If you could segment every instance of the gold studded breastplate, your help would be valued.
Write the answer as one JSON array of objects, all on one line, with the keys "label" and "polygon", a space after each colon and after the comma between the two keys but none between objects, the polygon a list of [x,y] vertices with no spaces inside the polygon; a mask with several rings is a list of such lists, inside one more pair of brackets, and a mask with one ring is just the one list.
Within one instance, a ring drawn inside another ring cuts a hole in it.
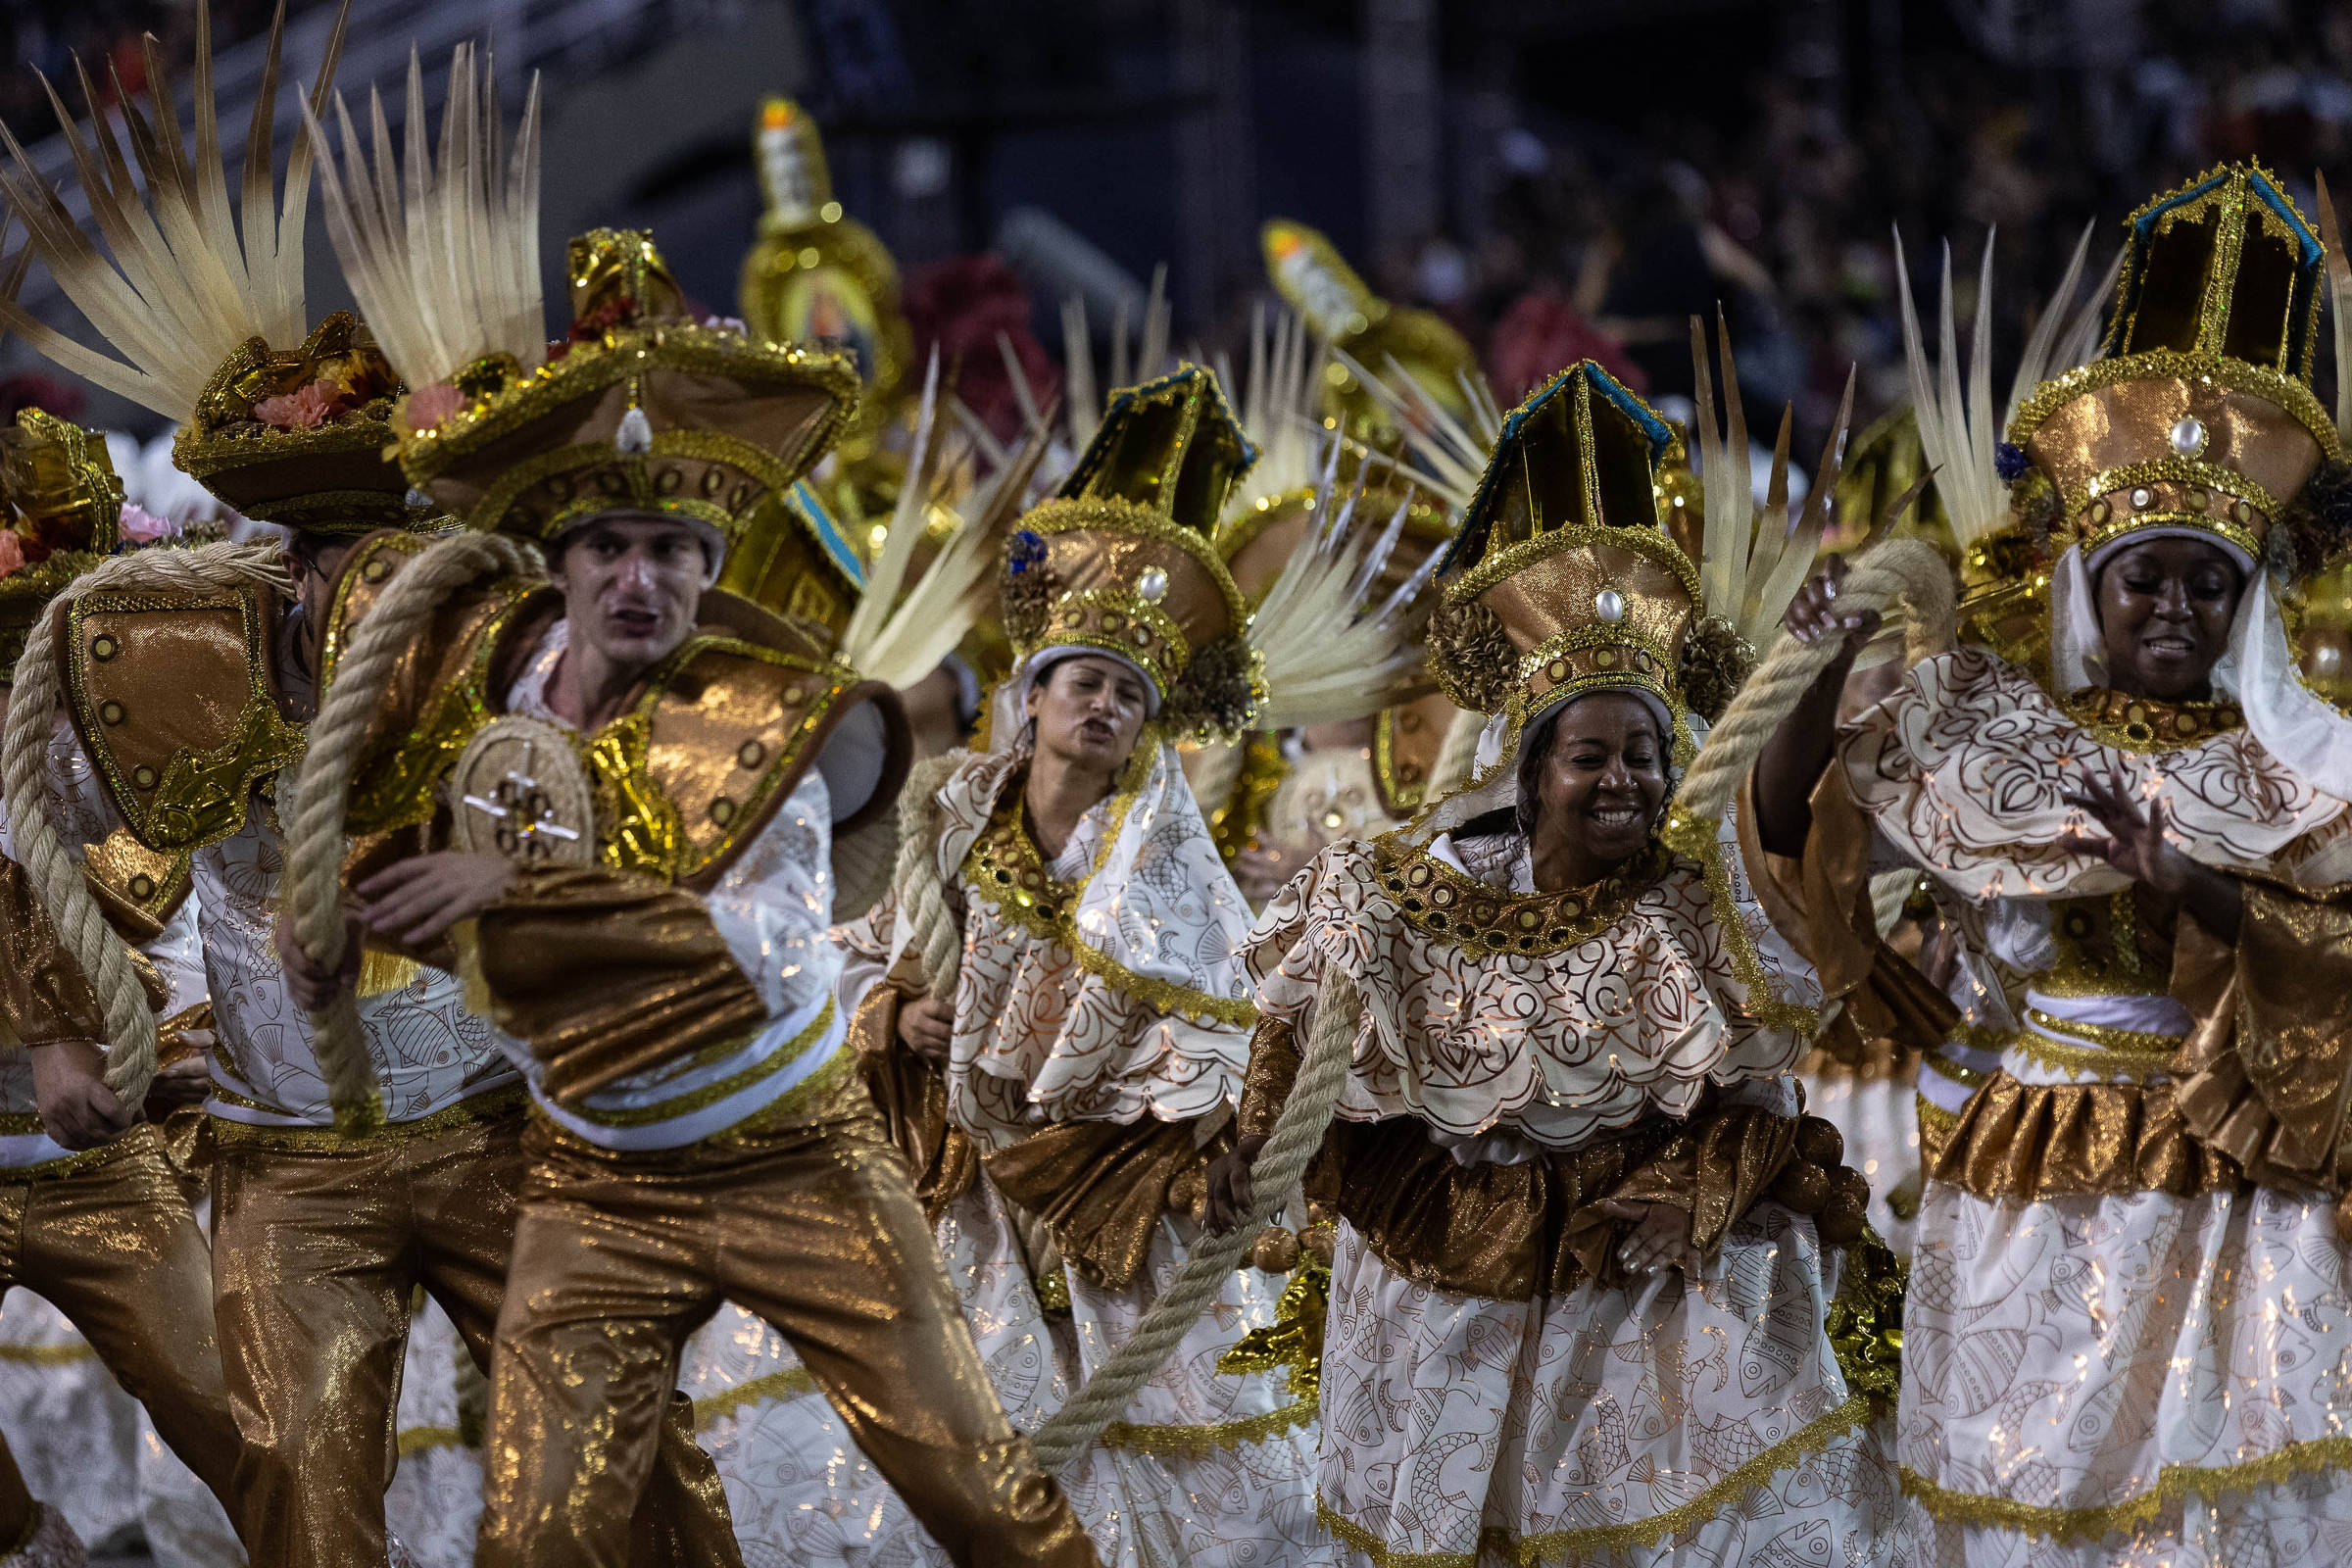
[{"label": "gold studded breastplate", "polygon": [[1607,930],[1636,899],[1658,881],[1672,864],[1672,855],[1654,841],[1611,876],[1592,886],[1551,893],[1519,894],[1482,882],[1392,833],[1374,842],[1374,868],[1379,883],[1409,924],[1478,959],[1499,955],[1544,956],[1577,946]]},{"label": "gold studded breastplate", "polygon": [[59,624],[58,653],[70,717],[100,785],[139,846],[166,857],[177,856],[227,839],[244,825],[255,787],[302,754],[302,730],[282,715],[271,652],[283,605],[275,594],[257,585],[218,591],[101,590],[74,600]]}]

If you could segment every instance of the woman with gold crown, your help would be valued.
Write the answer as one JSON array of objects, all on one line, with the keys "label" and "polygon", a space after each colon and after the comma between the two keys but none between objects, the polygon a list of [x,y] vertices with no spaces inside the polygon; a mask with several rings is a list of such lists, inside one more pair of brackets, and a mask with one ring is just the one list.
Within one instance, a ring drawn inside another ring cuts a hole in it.
[{"label": "woman with gold crown", "polygon": [[[1261,1003],[1237,1151],[1210,1177],[1219,1217],[1250,1203],[1252,1167],[1307,1060],[1336,1051],[1348,1064],[1312,1192],[1335,1194],[1339,1213],[1324,1337],[1320,1517],[1370,1563],[1886,1561],[1896,1500],[1874,1405],[1891,1390],[1863,1334],[1834,1351],[1825,1321],[1861,1301],[1889,1260],[1863,1233],[1864,1182],[1839,1164],[1835,1129],[1803,1116],[1791,1071],[1813,1027],[1813,978],[1743,899],[1736,848],[1710,837],[1692,856],[1668,852],[1657,835],[1699,710],[1720,705],[1742,663],[1733,623],[1702,612],[1701,576],[1659,525],[1652,481],[1672,432],[1646,406],[1589,361],[1559,374],[1511,415],[1444,568],[1431,662],[1459,703],[1492,715],[1481,770],[1471,785],[1396,834],[1327,849],[1261,915],[1248,954]],[[1736,608],[1778,536],[1716,562]]]},{"label": "woman with gold crown", "polygon": [[[1213,845],[1170,742],[1181,734],[1234,734],[1265,705],[1277,724],[1376,705],[1412,662],[1396,606],[1358,618],[1363,548],[1325,529],[1302,547],[1253,622],[1210,540],[1229,487],[1255,457],[1209,371],[1187,367],[1117,395],[1060,493],[1027,513],[1008,549],[1003,610],[1017,659],[992,714],[993,751],[956,754],[920,768],[904,802],[901,873],[889,900],[836,935],[849,953],[839,988],[873,1089],[917,1168],[964,1306],[1015,1424],[1038,1425],[1125,1342],[1191,1251],[1207,1160],[1229,1143],[1253,1013],[1238,959],[1250,913]],[[1247,1331],[1273,1326],[1284,1285],[1265,1269],[1244,1268],[1226,1278],[1211,1309],[1071,1470],[1072,1494],[1108,1562],[1240,1565],[1328,1560],[1310,1509],[1313,1400],[1277,1368],[1220,1371],[1219,1360]],[[1267,670],[1260,646],[1312,654]]]},{"label": "woman with gold crown", "polygon": [[2010,580],[1970,599],[1964,646],[1919,662],[1893,694],[1847,725],[1833,727],[1835,689],[1880,592],[1835,564],[1789,610],[1791,637],[1834,657],[1756,762],[1742,819],[1773,879],[1809,895],[1807,945],[1828,963],[1845,947],[1855,880],[1888,854],[1925,870],[1962,938],[1961,1027],[1932,1052],[1920,1085],[1927,1179],[1907,1304],[1899,1433],[1910,1560],[1924,1564],[2299,1563],[2339,1559],[2352,1529],[2341,1427],[2352,1340],[2339,1223],[2352,923],[2343,896],[2352,726],[2298,683],[2284,632],[2282,577],[2334,532],[2309,480],[2338,474],[2339,432],[2308,390],[2325,247],[2273,177],[2256,166],[2224,166],[2133,214],[2114,314],[2098,358],[2040,384],[1995,447],[1982,389],[1965,416],[1950,363],[1931,421],[1952,447],[1936,480],[1955,511],[1986,511],[2006,478],[2014,519],[1980,552]]}]

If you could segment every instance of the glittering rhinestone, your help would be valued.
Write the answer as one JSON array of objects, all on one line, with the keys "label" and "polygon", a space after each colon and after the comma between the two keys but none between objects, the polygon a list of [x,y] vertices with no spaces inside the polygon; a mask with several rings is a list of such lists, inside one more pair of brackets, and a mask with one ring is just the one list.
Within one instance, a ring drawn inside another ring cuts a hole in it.
[{"label": "glittering rhinestone", "polygon": [[1568,674],[1568,666],[1565,661],[1553,660],[1548,664],[1545,672],[1548,678],[1554,682],[1565,680]]},{"label": "glittering rhinestone", "polygon": [[2183,416],[2173,425],[2169,433],[2170,442],[2175,451],[2188,457],[2194,458],[2202,453],[2208,441],[2208,432],[2200,420],[2192,415]]},{"label": "glittering rhinestone", "polygon": [[2133,489],[2131,493],[2131,503],[2135,510],[2145,510],[2154,503],[2154,493],[2149,487],[2141,486]]},{"label": "glittering rhinestone", "polygon": [[101,718],[110,725],[122,723],[126,715],[126,710],[121,702],[111,699],[102,703],[99,710]]},{"label": "glittering rhinestone", "polygon": [[1624,619],[1626,609],[1624,597],[1614,588],[1604,588],[1595,596],[1594,605],[1595,611],[1602,621],[1614,623]]},{"label": "glittering rhinestone", "polygon": [[746,769],[754,769],[760,767],[765,760],[766,749],[760,741],[755,739],[746,741],[739,749],[738,756],[739,764]]},{"label": "glittering rhinestone", "polygon": [[1140,575],[1138,581],[1138,591],[1141,598],[1149,603],[1157,604],[1165,597],[1168,587],[1168,578],[1164,568],[1154,565],[1146,568]]},{"label": "glittering rhinestone", "polygon": [[381,581],[390,571],[389,564],[379,557],[367,562],[362,570],[363,578],[371,583]]},{"label": "glittering rhinestone", "polygon": [[1605,669],[1614,667],[1617,662],[1617,655],[1615,649],[1603,648],[1596,651],[1595,662],[1598,666]]},{"label": "glittering rhinestone", "polygon": [[734,819],[737,809],[736,804],[730,799],[722,796],[712,800],[709,808],[709,813],[711,820],[722,827],[727,825]]},{"label": "glittering rhinestone", "polygon": [[91,644],[92,658],[105,662],[115,657],[119,650],[119,645],[114,637],[102,634],[94,639]]},{"label": "glittering rhinestone", "polygon": [[134,875],[129,881],[128,890],[134,899],[142,902],[152,897],[155,892],[155,885],[151,877],[143,874]]},{"label": "glittering rhinestone", "polygon": [[2093,525],[2102,524],[2109,518],[2111,510],[2109,504],[2103,499],[2092,501],[2088,511],[2088,519]]},{"label": "glittering rhinestone", "polygon": [[1337,830],[1345,826],[1346,818],[1344,813],[1336,809],[1331,809],[1324,812],[1321,819],[1324,826],[1329,829]]},{"label": "glittering rhinestone", "polygon": [[143,765],[134,769],[132,777],[135,786],[142,790],[153,789],[156,785],[158,776],[152,767]]}]

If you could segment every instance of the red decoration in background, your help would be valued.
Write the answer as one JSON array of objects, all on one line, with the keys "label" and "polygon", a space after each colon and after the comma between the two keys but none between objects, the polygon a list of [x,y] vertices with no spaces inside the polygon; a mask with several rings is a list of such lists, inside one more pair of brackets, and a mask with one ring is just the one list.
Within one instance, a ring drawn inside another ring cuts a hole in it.
[{"label": "red decoration in background", "polygon": [[1557,372],[1587,358],[1598,363],[1628,388],[1640,394],[1647,391],[1647,377],[1618,340],[1591,325],[1558,291],[1544,287],[1520,296],[1494,328],[1487,351],[1488,372],[1497,401],[1506,411]]},{"label": "red decoration in background", "polygon": [[13,426],[20,412],[28,407],[36,407],[60,418],[72,421],[77,418],[84,402],[83,392],[77,387],[42,374],[29,372],[0,377],[0,422]]},{"label": "red decoration in background", "polygon": [[1025,286],[1008,266],[990,253],[945,260],[911,273],[903,296],[914,345],[911,390],[919,394],[919,380],[934,346],[939,350],[943,390],[953,390],[1001,440],[1013,441],[1021,431],[1021,409],[999,343],[1000,334],[1009,338],[1029,387],[1041,408],[1057,392],[1060,378],[1050,356],[1030,329],[1031,304]]}]

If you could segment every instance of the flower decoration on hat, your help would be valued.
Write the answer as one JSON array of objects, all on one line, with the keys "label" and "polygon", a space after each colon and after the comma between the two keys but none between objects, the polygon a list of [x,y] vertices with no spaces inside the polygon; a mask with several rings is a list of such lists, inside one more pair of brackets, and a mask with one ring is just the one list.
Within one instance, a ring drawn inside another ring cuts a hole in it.
[{"label": "flower decoration on hat", "polygon": [[[304,233],[317,136],[298,131],[279,193],[270,167],[283,18],[274,23],[256,95],[257,119],[237,224],[230,224],[226,174],[210,125],[214,113],[209,7],[199,3],[196,15],[198,136],[183,142],[159,54],[147,54],[148,102],[90,103],[89,140],[60,103],[58,114],[88,207],[112,253],[103,252],[80,231],[64,198],[12,142],[14,168],[0,174],[0,190],[28,226],[29,247],[115,354],[100,353],[29,316],[7,290],[0,320],[60,366],[176,422],[173,462],[245,516],[311,531],[355,535],[385,526],[425,527],[439,520],[429,508],[415,507],[398,466],[384,458],[397,380],[365,324],[340,311],[313,324],[305,315]],[[108,117],[122,114],[143,178],[133,179]],[[337,16],[314,95],[323,100],[345,22]]]}]

